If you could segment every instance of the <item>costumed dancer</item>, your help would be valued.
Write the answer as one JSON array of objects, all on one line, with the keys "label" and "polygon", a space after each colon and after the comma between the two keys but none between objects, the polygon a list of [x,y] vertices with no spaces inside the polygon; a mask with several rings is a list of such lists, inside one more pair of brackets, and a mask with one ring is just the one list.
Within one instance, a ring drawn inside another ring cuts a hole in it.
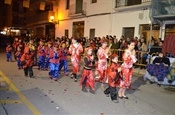
[{"label": "costumed dancer", "polygon": [[21,65],[23,66],[24,72],[25,77],[28,77],[28,74],[30,78],[34,77],[33,74],[33,70],[34,56],[35,53],[34,53],[33,49],[31,49],[28,47],[26,47],[22,56],[21,57],[20,62],[21,60]]},{"label": "costumed dancer", "polygon": [[58,72],[59,72],[60,59],[60,55],[59,46],[57,43],[55,43],[53,49],[52,51],[51,49],[49,56],[50,60],[49,69],[49,75],[50,79],[53,79],[54,81],[58,81],[57,80],[59,76]]},{"label": "costumed dancer", "polygon": [[52,42],[48,42],[48,46],[46,48],[46,58],[45,62],[46,60],[45,65],[45,70],[48,70],[49,66],[50,61],[49,63],[50,60],[49,55],[52,50]]},{"label": "costumed dancer", "polygon": [[122,66],[121,64],[122,70],[123,81],[122,79],[120,82],[120,86],[119,86],[120,88],[118,94],[119,98],[124,99],[122,98],[127,99],[129,98],[125,95],[125,93],[126,89],[129,89],[131,85],[131,81],[133,72],[133,65],[137,60],[135,54],[136,56],[136,53],[134,49],[135,48],[135,44],[132,40],[131,42],[128,42],[128,47],[125,51],[122,57],[123,61]]},{"label": "costumed dancer", "polygon": [[67,57],[68,49],[66,48],[66,44],[64,43],[62,43],[62,48],[60,50],[61,54],[60,61],[59,73],[64,65],[64,73],[67,77],[68,73],[68,64]]},{"label": "costumed dancer", "polygon": [[107,70],[108,62],[107,64],[108,54],[111,46],[107,47],[108,40],[106,38],[102,38],[100,42],[101,42],[102,46],[98,49],[97,54],[98,60],[95,75],[96,73],[96,81],[98,82],[107,83],[107,77],[106,72],[107,74]]},{"label": "costumed dancer", "polygon": [[6,49],[6,60],[8,61],[12,61],[12,49],[11,44],[8,43]]},{"label": "costumed dancer", "polygon": [[118,102],[117,97],[117,89],[115,88],[119,87],[120,81],[121,79],[122,81],[121,73],[120,73],[122,69],[118,63],[118,56],[117,54],[113,54],[109,57],[111,58],[111,63],[107,70],[108,83],[109,87],[104,91],[104,95],[105,93],[107,97],[108,97],[110,93],[111,100],[116,103]]},{"label": "costumed dancer", "polygon": [[77,82],[77,74],[79,70],[81,57],[81,53],[83,52],[83,48],[81,44],[79,43],[78,42],[76,38],[72,38],[72,43],[69,48],[69,52],[71,55],[71,61],[73,69],[73,72],[71,76],[72,80],[74,77],[74,81]]},{"label": "costumed dancer", "polygon": [[16,58],[15,54],[17,50],[17,46],[19,45],[18,37],[17,39],[16,37],[12,45],[13,47],[14,53],[14,57],[16,61]]},{"label": "costumed dancer", "polygon": [[92,55],[93,49],[90,47],[88,47],[85,52],[86,54],[85,58],[84,59],[84,65],[85,63],[84,68],[82,74],[82,79],[81,77],[80,85],[82,86],[82,90],[83,92],[87,92],[86,87],[89,87],[90,90],[89,90],[93,95],[95,92],[95,81],[93,76],[93,72],[92,70],[93,64],[92,64],[94,60],[94,56]]},{"label": "costumed dancer", "polygon": [[44,68],[45,64],[46,50],[45,46],[43,41],[41,39],[40,44],[38,47],[38,53],[37,51],[38,55],[38,69],[41,70],[46,70]]},{"label": "costumed dancer", "polygon": [[22,55],[22,52],[20,47],[18,47],[16,52],[15,55],[17,62],[18,69],[22,69],[21,63],[20,59]]}]

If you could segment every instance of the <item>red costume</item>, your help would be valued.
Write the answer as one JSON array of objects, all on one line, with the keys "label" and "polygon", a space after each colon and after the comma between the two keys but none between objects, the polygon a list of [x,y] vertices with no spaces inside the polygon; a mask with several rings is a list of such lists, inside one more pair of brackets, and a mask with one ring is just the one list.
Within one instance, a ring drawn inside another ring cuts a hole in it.
[{"label": "red costume", "polygon": [[27,67],[28,66],[33,66],[34,61],[33,57],[34,59],[34,52],[28,51],[30,52],[25,52],[21,57],[20,61],[23,62],[25,61],[25,65],[24,63],[23,68]]},{"label": "red costume", "polygon": [[107,78],[106,74],[107,70],[107,60],[108,56],[106,52],[106,49],[104,49],[101,47],[100,47],[97,53],[98,61],[97,68],[96,69],[97,73],[99,76],[98,80],[97,81],[103,82],[107,82]]},{"label": "red costume", "polygon": [[84,86],[82,85],[89,87],[94,91],[95,89],[94,85],[95,83],[93,75],[93,72],[91,68],[92,68],[92,62],[91,57],[93,56],[86,56],[84,59],[85,66],[84,67],[82,74],[82,78],[80,82],[80,85]]},{"label": "red costume", "polygon": [[73,69],[73,73],[76,74],[77,74],[79,70],[81,57],[81,53],[83,52],[83,48],[81,44],[79,43],[75,44],[71,44],[69,48],[69,51],[71,55],[71,61]]},{"label": "red costume", "polygon": [[107,71],[108,81],[108,85],[111,87],[118,87],[120,83],[120,79],[119,81],[120,78],[116,78],[119,77],[115,75],[117,75],[117,71],[120,66],[120,65],[114,62],[113,61],[109,67],[108,67]]},{"label": "red costume", "polygon": [[32,69],[34,61],[34,52],[29,50],[25,49],[25,51],[22,56],[20,60],[22,65],[23,65],[24,71],[25,76],[28,77],[28,73],[30,77],[33,77],[33,69]]},{"label": "red costume", "polygon": [[133,70],[132,68],[134,63],[137,61],[136,57],[133,55],[132,54],[129,50],[125,50],[125,51],[122,58],[123,58],[122,69],[123,76],[123,80],[120,81],[120,87],[124,89],[129,88],[130,88],[132,76]]}]

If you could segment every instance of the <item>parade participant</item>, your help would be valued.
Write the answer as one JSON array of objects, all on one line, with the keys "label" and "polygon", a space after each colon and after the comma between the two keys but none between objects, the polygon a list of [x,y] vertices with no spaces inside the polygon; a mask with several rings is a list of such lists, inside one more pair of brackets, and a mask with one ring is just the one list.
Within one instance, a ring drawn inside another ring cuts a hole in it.
[{"label": "parade participant", "polygon": [[119,98],[121,98],[128,99],[128,98],[125,94],[126,89],[130,88],[133,71],[133,67],[132,69],[134,63],[137,61],[135,54],[136,55],[135,49],[134,51],[135,43],[132,41],[131,41],[126,44],[128,44],[128,48],[125,51],[122,57],[123,61],[122,66],[121,64],[122,70],[123,81],[122,79],[120,82],[120,86],[119,86],[120,88],[118,94]]},{"label": "parade participant", "polygon": [[102,38],[101,41],[100,40],[102,46],[98,49],[97,54],[98,60],[96,70],[96,81],[99,82],[106,83],[107,81],[106,70],[107,72],[107,61],[109,50],[111,46],[108,48],[107,46],[108,40],[106,38]]},{"label": "parade participant", "polygon": [[21,51],[21,55],[22,54],[24,53],[24,47],[25,47],[23,42],[20,38],[17,46],[17,52],[19,47]]},{"label": "parade participant", "polygon": [[122,69],[121,68],[119,64],[118,63],[118,56],[117,54],[113,54],[110,56],[111,62],[111,63],[107,70],[108,83],[109,87],[104,91],[104,95],[105,93],[107,97],[108,97],[110,93],[111,100],[116,103],[118,102],[117,97],[117,89],[115,88],[119,87],[120,81],[121,79],[122,81],[121,73],[120,73]]},{"label": "parade participant", "polygon": [[28,74],[30,78],[34,77],[33,74],[33,68],[34,58],[34,54],[35,54],[32,49],[28,48],[25,48],[23,55],[22,55],[20,60],[21,62],[22,67],[23,65],[24,73],[25,77],[28,77]]},{"label": "parade participant", "polygon": [[82,86],[82,90],[83,92],[87,92],[86,87],[86,86],[90,88],[90,89],[89,91],[94,94],[95,92],[95,87],[94,85],[95,83],[93,75],[93,71],[92,70],[93,66],[92,62],[94,61],[94,56],[92,55],[93,49],[90,47],[88,47],[85,52],[86,54],[85,53],[84,64],[85,64],[84,67],[82,74],[82,79],[81,77],[80,85]]},{"label": "parade participant", "polygon": [[6,49],[6,57],[7,61],[12,61],[12,49],[11,44],[8,43]]},{"label": "parade participant", "polygon": [[62,48],[60,50],[61,54],[60,61],[59,73],[64,65],[64,73],[67,77],[68,73],[68,66],[67,57],[68,49],[66,48],[66,44],[64,43],[62,43]]},{"label": "parade participant", "polygon": [[50,61],[49,55],[52,50],[52,42],[48,42],[48,46],[46,48],[46,57],[45,70],[48,70],[49,66],[49,62],[50,64],[49,60]]},{"label": "parade participant", "polygon": [[17,62],[18,69],[21,69],[22,68],[20,59],[22,55],[21,49],[22,48],[18,47],[16,52],[15,55]]},{"label": "parade participant", "polygon": [[60,59],[60,55],[59,46],[57,43],[55,43],[53,49],[52,51],[51,49],[49,56],[50,60],[49,71],[49,75],[50,79],[53,79],[54,81],[58,81],[57,80],[59,76],[58,72],[59,72]]},{"label": "parade participant", "polygon": [[39,69],[44,70],[45,62],[46,53],[46,49],[44,45],[44,42],[41,40],[39,44],[40,44],[38,47],[38,53],[37,51],[38,55],[38,69],[41,70]]},{"label": "parade participant", "polygon": [[12,46],[13,46],[14,53],[14,57],[16,61],[16,58],[15,54],[17,50],[17,47],[19,44],[18,38],[15,38],[15,39]]},{"label": "parade participant", "polygon": [[76,38],[74,36],[72,39],[72,43],[69,48],[69,52],[71,55],[71,61],[73,69],[73,72],[71,76],[72,80],[74,77],[74,81],[77,82],[77,74],[79,70],[81,57],[81,53],[83,52],[83,48],[81,44],[79,43],[78,42]]}]

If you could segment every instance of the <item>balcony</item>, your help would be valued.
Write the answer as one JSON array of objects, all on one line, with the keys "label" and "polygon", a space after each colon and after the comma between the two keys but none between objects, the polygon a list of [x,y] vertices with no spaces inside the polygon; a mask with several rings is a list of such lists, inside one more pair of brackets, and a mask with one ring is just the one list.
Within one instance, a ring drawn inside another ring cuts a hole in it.
[{"label": "balcony", "polygon": [[34,25],[43,24],[51,22],[50,20],[50,16],[54,16],[54,11],[46,11],[48,12],[39,13],[41,14],[36,14],[33,16],[27,17],[27,26]]},{"label": "balcony", "polygon": [[119,11],[118,12],[122,11],[126,11],[129,10],[127,11],[131,10],[142,9],[149,7],[151,5],[151,1],[153,0],[116,0],[116,2],[115,11]]},{"label": "balcony", "polygon": [[71,17],[84,16],[86,15],[86,4],[87,3],[83,2],[84,3],[78,6],[75,5],[77,4],[73,4],[69,6],[68,16]]}]

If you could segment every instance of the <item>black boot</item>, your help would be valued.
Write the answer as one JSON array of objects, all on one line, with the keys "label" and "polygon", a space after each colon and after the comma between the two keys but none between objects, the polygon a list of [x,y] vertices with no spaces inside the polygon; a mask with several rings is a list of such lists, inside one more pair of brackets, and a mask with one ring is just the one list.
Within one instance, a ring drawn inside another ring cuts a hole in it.
[{"label": "black boot", "polygon": [[85,85],[82,86],[82,91],[85,92],[87,92]]},{"label": "black boot", "polygon": [[74,74],[74,82],[77,82],[78,81],[77,76],[78,75]]},{"label": "black boot", "polygon": [[90,88],[89,92],[93,94],[95,94],[95,92],[96,91],[92,90],[92,88]]}]

